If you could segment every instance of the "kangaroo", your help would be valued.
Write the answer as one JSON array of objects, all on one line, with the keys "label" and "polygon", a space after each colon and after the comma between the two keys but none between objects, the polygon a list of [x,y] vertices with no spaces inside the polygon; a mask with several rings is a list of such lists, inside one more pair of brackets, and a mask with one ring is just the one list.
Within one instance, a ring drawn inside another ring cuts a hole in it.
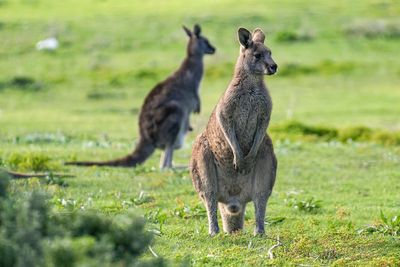
[{"label": "kangaroo", "polygon": [[193,146],[190,168],[193,185],[206,206],[209,225],[209,233],[212,237],[219,232],[217,217],[217,209],[219,208],[222,219],[224,231],[230,233],[243,229],[245,207],[248,202],[254,201],[256,222],[255,234],[264,234],[264,222],[267,202],[274,186],[277,167],[277,160],[274,153],[272,141],[266,132],[270,119],[272,107],[272,101],[263,79],[263,75],[273,75],[277,70],[277,65],[271,57],[271,50],[264,45],[265,36],[261,29],[255,29],[252,35],[246,28],[239,28],[238,33],[238,38],[241,45],[239,57],[236,64],[233,78],[211,115],[207,127],[197,138]]},{"label": "kangaroo", "polygon": [[206,54],[214,54],[216,49],[210,43],[207,38],[201,35],[201,28],[197,23],[192,31],[183,25],[183,29],[189,37],[189,41],[187,47],[187,55],[179,69],[165,80],[156,85],[146,97],[140,113],[139,120],[140,137],[137,145],[133,152],[125,157],[113,160],[96,162],[97,161],[83,161],[67,162],[66,165],[92,166],[90,165],[110,166],[133,167],[144,162],[154,151],[157,148],[164,150],[160,163],[160,169],[172,167],[173,150],[181,148],[183,144],[184,138],[187,132],[191,130],[189,122],[189,117],[192,112],[196,113],[200,113],[200,106],[199,87],[203,74],[203,56]]}]

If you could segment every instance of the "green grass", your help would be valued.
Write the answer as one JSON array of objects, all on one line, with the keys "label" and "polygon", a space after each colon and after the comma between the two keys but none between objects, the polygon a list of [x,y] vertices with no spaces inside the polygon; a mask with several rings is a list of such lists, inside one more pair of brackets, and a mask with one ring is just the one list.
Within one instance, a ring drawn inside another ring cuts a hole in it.
[{"label": "green grass", "polygon": [[[63,183],[41,182],[36,179],[15,182],[12,190],[23,191],[41,187],[52,195],[51,202],[59,212],[93,209],[112,216],[134,208],[148,219],[147,228],[157,233],[153,251],[173,263],[189,260],[195,266],[219,266],[282,265],[395,266],[400,264],[400,241],[398,236],[386,235],[384,231],[360,231],[371,225],[381,225],[381,210],[388,219],[400,215],[400,149],[399,142],[400,120],[400,64],[398,58],[400,4],[396,0],[340,1],[189,1],[100,1],[0,0],[0,165],[18,170],[54,170],[73,173],[77,178],[65,178]],[[207,221],[203,207],[195,193],[187,170],[158,171],[159,150],[144,165],[135,169],[63,167],[63,161],[74,159],[108,159],[125,154],[131,150],[138,138],[137,118],[143,99],[152,87],[176,68],[185,55],[186,37],[180,25],[192,26],[196,21],[202,25],[204,33],[217,48],[217,54],[205,58],[205,76],[201,85],[202,113],[191,118],[195,130],[188,135],[183,149],[175,152],[175,165],[187,165],[193,140],[206,124],[210,113],[229,82],[238,51],[236,31],[239,26],[263,28],[267,34],[267,42],[279,67],[277,75],[266,78],[274,103],[270,129],[279,163],[277,182],[268,204],[267,237],[253,237],[254,210],[249,204],[244,232],[230,236],[221,234],[211,239],[207,234]],[[35,51],[35,42],[55,34],[60,39],[60,48],[53,53]],[[275,244],[278,236],[283,244],[273,250],[274,260],[269,260],[268,249]],[[145,257],[153,257],[149,250]]]}]

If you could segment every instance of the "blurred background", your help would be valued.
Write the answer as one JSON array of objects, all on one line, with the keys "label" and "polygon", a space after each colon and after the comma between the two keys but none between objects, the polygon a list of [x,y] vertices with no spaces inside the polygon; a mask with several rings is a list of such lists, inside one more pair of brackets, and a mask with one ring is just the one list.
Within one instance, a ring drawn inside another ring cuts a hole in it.
[{"label": "blurred background", "polygon": [[[61,1],[39,0],[0,0],[0,134],[2,139],[12,138],[36,131],[60,132],[71,136],[107,134],[110,138],[131,140],[137,137],[137,118],[143,99],[153,86],[175,70],[185,56],[187,39],[181,25],[192,27],[195,22],[201,24],[204,34],[217,49],[217,54],[205,57],[205,75],[201,85],[202,115],[192,117],[195,128],[192,138],[204,127],[212,109],[230,81],[238,52],[237,29],[241,26],[251,29],[260,26],[267,34],[266,44],[272,49],[274,58],[280,67],[277,75],[265,78],[274,100],[272,124],[293,120],[315,125],[342,126],[356,125],[393,130],[400,129],[400,63],[398,58],[400,39],[400,3],[394,0],[342,1],[220,1],[149,1],[73,0]],[[55,38],[56,44],[49,43],[49,38]]]}]

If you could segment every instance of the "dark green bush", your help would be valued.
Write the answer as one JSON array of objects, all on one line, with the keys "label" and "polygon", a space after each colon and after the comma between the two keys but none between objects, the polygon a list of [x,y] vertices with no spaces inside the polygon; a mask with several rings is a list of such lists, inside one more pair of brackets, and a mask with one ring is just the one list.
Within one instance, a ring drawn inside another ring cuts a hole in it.
[{"label": "dark green bush", "polygon": [[95,212],[81,211],[73,213],[62,214],[56,213],[50,209],[46,195],[38,191],[9,194],[7,190],[10,180],[7,173],[3,172],[0,175],[0,266],[4,267],[23,266],[56,266],[67,267],[87,265],[94,266],[165,266],[164,261],[160,258],[147,261],[139,260],[139,256],[152,244],[153,236],[150,232],[145,230],[144,218],[130,214],[120,215],[113,218]]},{"label": "dark green bush", "polygon": [[36,91],[42,89],[43,86],[42,83],[36,81],[32,78],[27,76],[15,76],[9,81],[8,85],[10,88],[14,88],[18,89]]},{"label": "dark green bush", "polygon": [[272,131],[282,133],[289,135],[312,136],[326,140],[330,140],[336,138],[338,134],[337,130],[333,128],[322,126],[312,126],[301,123],[297,121],[290,121],[286,123],[272,128]]},{"label": "dark green bush", "polygon": [[271,127],[271,132],[275,140],[276,139],[302,140],[311,141],[319,140],[326,141],[335,141],[346,142],[351,141],[376,143],[386,145],[400,145],[400,132],[390,132],[377,129],[374,129],[362,126],[357,126],[337,129],[337,128],[315,125],[311,126],[297,121],[289,121],[279,125],[275,125]]}]

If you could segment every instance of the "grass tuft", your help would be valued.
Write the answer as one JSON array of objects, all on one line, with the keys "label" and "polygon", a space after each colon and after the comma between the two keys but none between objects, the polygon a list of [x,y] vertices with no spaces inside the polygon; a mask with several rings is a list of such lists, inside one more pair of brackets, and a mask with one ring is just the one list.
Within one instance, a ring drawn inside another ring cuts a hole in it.
[{"label": "grass tuft", "polygon": [[380,213],[380,220],[377,224],[369,225],[365,227],[358,230],[359,235],[360,234],[369,234],[378,233],[384,235],[394,236],[396,237],[400,236],[400,216],[396,215],[390,218],[386,217],[382,211]]},{"label": "grass tuft", "polygon": [[312,213],[314,214],[320,211],[322,207],[322,204],[321,206],[322,201],[314,199],[314,197],[311,197],[307,199],[303,200],[298,199],[292,196],[288,196],[288,197],[285,201],[287,206],[294,208],[296,210],[308,213]]},{"label": "grass tuft", "polygon": [[41,153],[31,152],[20,153],[14,152],[9,155],[4,161],[4,165],[9,167],[13,169],[25,171],[45,171],[55,169],[59,166],[51,162],[51,158],[47,155]]}]

